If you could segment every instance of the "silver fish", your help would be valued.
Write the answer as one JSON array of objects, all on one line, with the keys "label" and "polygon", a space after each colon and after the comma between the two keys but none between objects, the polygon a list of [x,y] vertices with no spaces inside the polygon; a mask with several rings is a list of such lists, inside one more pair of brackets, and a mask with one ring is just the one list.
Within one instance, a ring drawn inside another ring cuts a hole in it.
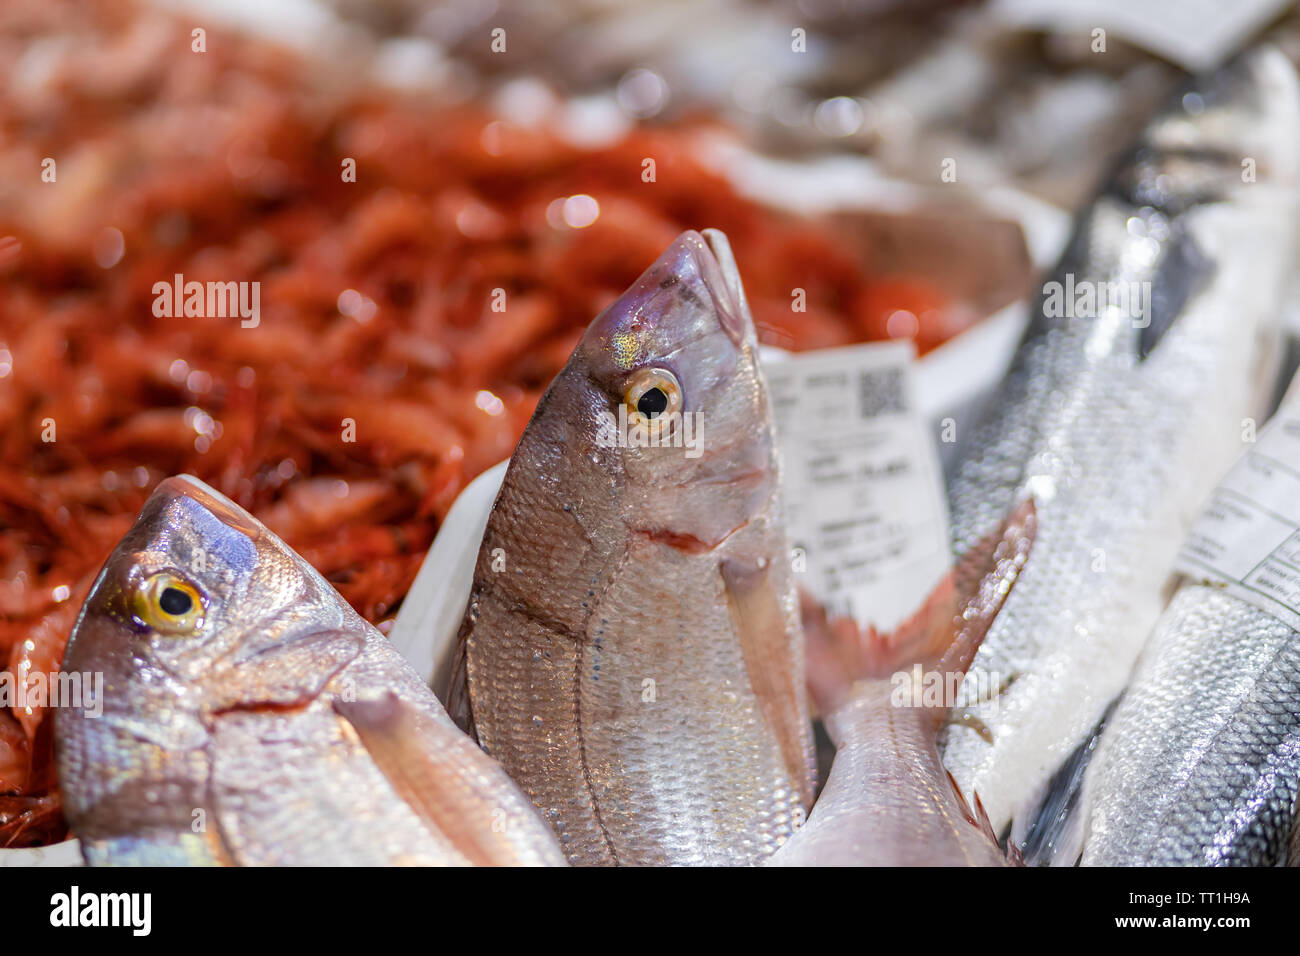
[{"label": "silver fish", "polygon": [[1039,521],[1033,554],[971,668],[1001,683],[1001,692],[973,706],[944,732],[942,757],[966,793],[978,793],[999,833],[1015,817],[1020,828],[1045,794],[1050,778],[1082,743],[1123,688],[1165,601],[1164,583],[1192,516],[1241,447],[1242,420],[1263,410],[1259,382],[1271,388],[1273,313],[1291,263],[1300,101],[1294,69],[1276,50],[1262,49],[1191,86],[1147,126],[1138,144],[1077,222],[1075,235],[988,410],[967,428],[949,486],[955,553],[964,555],[1022,499],[1034,500]]},{"label": "silver fish", "polygon": [[779,495],[779,468],[768,398],[758,364],[755,331],[725,236],[686,232],[589,327],[568,363],[548,389],[512,457],[486,529],[460,639],[449,708],[534,800],[555,828],[571,862],[588,864],[747,864],[770,855],[795,831],[812,799],[814,767],[799,618]]},{"label": "silver fish", "polygon": [[432,694],[380,633],[360,618],[319,574],[249,514],[196,479],[184,476],[162,481],[99,575],[74,628],[62,668],[68,674],[104,674],[103,698],[94,708],[63,706],[56,713],[56,752],[65,812],[90,864],[102,865],[199,865],[564,864],[553,835],[505,773],[456,728]]}]

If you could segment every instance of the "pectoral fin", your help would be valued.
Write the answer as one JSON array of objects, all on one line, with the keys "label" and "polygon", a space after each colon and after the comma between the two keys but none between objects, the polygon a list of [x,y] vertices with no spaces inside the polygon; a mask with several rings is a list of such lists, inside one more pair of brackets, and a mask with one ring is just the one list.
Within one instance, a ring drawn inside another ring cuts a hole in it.
[{"label": "pectoral fin", "polygon": [[[335,699],[334,710],[352,727],[380,771],[396,791],[430,830],[446,839],[474,866],[514,866],[539,861],[521,853],[518,838],[529,842],[533,850],[541,849],[542,862],[563,866],[563,857],[543,822],[526,818],[531,811],[506,777],[461,733],[389,693],[380,697],[350,702]],[[481,763],[496,773],[484,774]]]},{"label": "pectoral fin", "polygon": [[467,619],[462,625],[455,648],[447,700],[447,710],[451,719],[477,743],[478,737],[474,720],[469,686],[468,667],[468,633],[471,628]]},{"label": "pectoral fin", "polygon": [[803,701],[803,690],[791,656],[791,639],[787,629],[787,620],[770,567],[759,569],[724,560],[720,566],[734,632],[738,635],[747,671],[765,720],[775,735],[787,770],[798,788],[805,808],[812,806],[814,782],[811,766],[811,727]]}]

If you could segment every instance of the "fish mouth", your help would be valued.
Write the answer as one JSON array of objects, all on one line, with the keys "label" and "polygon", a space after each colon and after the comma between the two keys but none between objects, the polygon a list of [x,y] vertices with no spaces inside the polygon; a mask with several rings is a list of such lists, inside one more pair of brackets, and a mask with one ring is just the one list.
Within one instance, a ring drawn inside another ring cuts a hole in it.
[{"label": "fish mouth", "polygon": [[650,356],[666,356],[713,330],[715,322],[735,349],[743,351],[754,346],[756,337],[735,260],[725,234],[708,228],[703,233],[688,231],[681,233],[647,270],[594,320],[584,336],[588,355],[609,355],[615,367],[626,372]]},{"label": "fish mouth", "polygon": [[1257,161],[1259,179],[1291,184],[1300,179],[1300,143],[1295,118],[1300,112],[1300,88],[1293,65],[1281,50],[1266,42],[1247,51],[1218,71],[1191,79],[1175,90],[1173,107],[1154,120],[1144,135],[1145,141],[1162,155],[1237,175],[1245,156]]},{"label": "fish mouth", "polygon": [[192,475],[182,474],[164,479],[155,488],[151,500],[159,510],[177,499],[186,498],[200,505],[223,524],[256,540],[265,534],[265,528],[245,510],[218,491]]},{"label": "fish mouth", "polygon": [[[753,336],[754,328],[738,267],[727,236],[720,229],[706,228],[699,235],[705,248],[699,252],[700,257],[707,256],[712,264],[701,267],[701,273],[714,296],[723,328],[739,347]],[[725,293],[725,303],[720,300],[720,293]],[[721,282],[711,282],[715,274]]]}]

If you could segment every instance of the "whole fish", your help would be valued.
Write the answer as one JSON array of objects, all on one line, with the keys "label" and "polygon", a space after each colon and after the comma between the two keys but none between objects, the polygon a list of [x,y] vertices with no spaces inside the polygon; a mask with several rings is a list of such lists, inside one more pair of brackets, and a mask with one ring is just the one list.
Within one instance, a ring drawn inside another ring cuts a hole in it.
[{"label": "whole fish", "polygon": [[1009,864],[976,794],[969,803],[942,766],[934,737],[957,698],[961,678],[1031,552],[1034,527],[1032,504],[1026,504],[1009,521],[988,552],[988,564],[973,594],[958,595],[955,582],[976,576],[973,571],[950,575],[914,618],[886,637],[846,619],[831,621],[811,600],[804,600],[809,684],[828,733],[837,748],[828,779],[807,822],[768,862],[773,866],[876,865],[996,866]]},{"label": "whole fish", "polygon": [[1294,509],[1300,469],[1300,402],[1284,407],[1219,485],[1180,553],[1181,585],[1147,643],[1130,686],[1107,724],[1085,780],[1080,806],[1066,828],[1068,852],[1062,862],[1073,862],[1081,841],[1085,865],[1274,865],[1287,859],[1300,782],[1300,621],[1271,600],[1288,595],[1274,583],[1287,578],[1300,516]]},{"label": "whole fish", "polygon": [[1075,233],[1001,385],[982,415],[965,427],[949,487],[955,553],[966,554],[1021,500],[1034,500],[1038,523],[1033,554],[971,666],[1002,688],[946,728],[941,744],[944,761],[966,793],[978,792],[999,832],[1015,817],[1018,832],[1045,797],[1051,776],[1082,746],[1124,685],[1165,601],[1163,585],[1192,516],[1241,447],[1243,420],[1262,411],[1262,389],[1271,388],[1272,316],[1291,265],[1300,102],[1294,70],[1278,51],[1264,48],[1189,86],[1154,120],[1077,223]]},{"label": "whole fish", "polygon": [[183,476],[162,481],[101,572],[76,622],[61,670],[68,674],[103,674],[104,689],[94,708],[62,706],[56,714],[56,754],[65,812],[89,863],[101,865],[192,865],[564,864],[553,835],[505,773],[457,729],[427,688],[378,631],[360,618],[319,574],[248,513],[195,478]]},{"label": "whole fish", "polygon": [[768,397],[759,368],[754,328],[725,236],[686,232],[618,299],[595,319],[541,401],[511,460],[487,526],[459,642],[449,708],[544,811],[571,862],[586,864],[747,864],[766,858],[795,830],[812,799],[814,768],[799,617],[779,496],[779,470]]}]

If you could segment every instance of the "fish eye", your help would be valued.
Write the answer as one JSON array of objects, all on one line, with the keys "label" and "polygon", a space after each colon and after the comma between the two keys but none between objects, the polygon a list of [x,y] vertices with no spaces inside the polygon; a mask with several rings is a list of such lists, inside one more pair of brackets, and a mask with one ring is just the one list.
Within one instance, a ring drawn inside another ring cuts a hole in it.
[{"label": "fish eye", "polygon": [[153,629],[170,634],[183,634],[195,632],[203,624],[204,604],[203,596],[196,586],[173,572],[163,571],[152,575],[143,580],[135,591],[132,602],[134,615],[140,622]]},{"label": "fish eye", "polygon": [[192,607],[194,602],[187,592],[178,588],[169,586],[163,589],[159,598],[159,608],[169,616],[184,616]]},{"label": "fish eye", "polygon": [[658,368],[647,368],[636,371],[628,382],[622,400],[629,410],[629,421],[655,429],[660,428],[676,413],[680,412],[683,404],[680,384],[671,371]]},{"label": "fish eye", "polygon": [[668,398],[663,390],[656,386],[648,389],[642,393],[637,403],[637,410],[647,418],[655,418],[664,411],[668,404]]}]

